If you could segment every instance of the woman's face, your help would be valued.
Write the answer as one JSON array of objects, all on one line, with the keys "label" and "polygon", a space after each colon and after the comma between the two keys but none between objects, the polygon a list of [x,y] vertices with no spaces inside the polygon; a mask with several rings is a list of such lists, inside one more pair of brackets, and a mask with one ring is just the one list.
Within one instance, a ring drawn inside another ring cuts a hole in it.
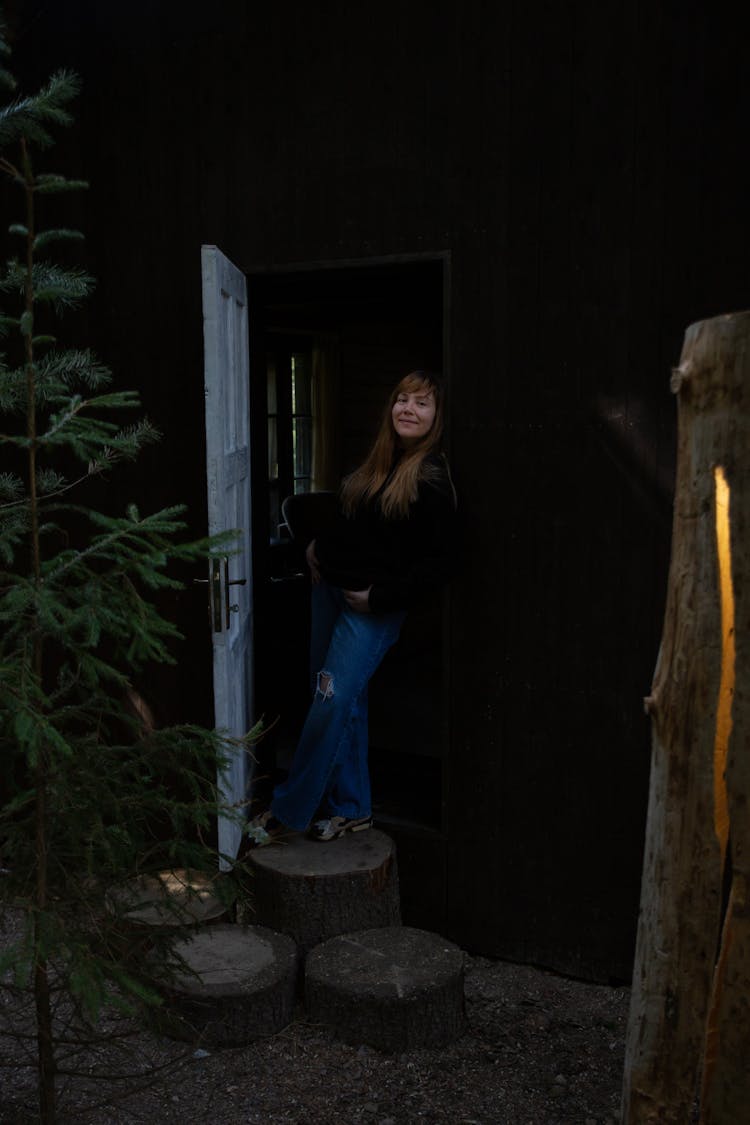
[{"label": "woman's face", "polygon": [[436,406],[433,392],[426,387],[414,392],[403,391],[399,393],[392,408],[392,419],[394,428],[402,446],[408,447],[430,432],[435,418]]}]

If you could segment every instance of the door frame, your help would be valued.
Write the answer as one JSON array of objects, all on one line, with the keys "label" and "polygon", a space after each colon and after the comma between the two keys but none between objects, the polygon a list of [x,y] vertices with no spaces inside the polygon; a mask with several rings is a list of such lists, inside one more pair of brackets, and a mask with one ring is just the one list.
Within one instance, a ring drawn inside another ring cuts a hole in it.
[{"label": "door frame", "polygon": [[[254,307],[256,289],[264,280],[296,275],[332,274],[345,271],[364,275],[371,269],[419,265],[435,262],[440,265],[442,278],[441,346],[447,395],[450,402],[451,377],[452,261],[451,250],[444,250],[354,258],[330,259],[242,266],[248,282],[248,300],[251,323],[257,326],[260,318]],[[447,770],[453,727],[450,594],[443,595],[441,640],[442,650],[442,682],[440,695],[445,736],[441,765],[441,828],[435,834],[444,839]],[[253,372],[264,366],[264,358],[253,350],[259,343],[258,332],[250,331],[250,369],[251,373],[250,404],[251,419],[266,414],[265,401],[259,401],[261,382],[265,393],[265,382],[253,377]],[[263,596],[262,585],[263,568],[260,556],[263,526],[260,513],[264,510],[256,495],[253,510],[253,571],[261,580],[254,591],[256,598]],[[251,430],[251,449],[253,453],[252,479],[256,484],[267,477],[266,466],[261,464],[259,442],[253,442]],[[446,413],[445,444],[450,454],[450,410]],[[260,620],[256,601],[256,622]]]}]

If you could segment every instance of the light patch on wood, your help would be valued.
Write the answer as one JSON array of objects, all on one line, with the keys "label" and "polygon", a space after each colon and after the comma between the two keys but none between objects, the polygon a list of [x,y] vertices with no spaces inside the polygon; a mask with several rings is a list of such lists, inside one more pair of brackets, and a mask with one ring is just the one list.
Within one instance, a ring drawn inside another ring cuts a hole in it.
[{"label": "light patch on wood", "polygon": [[[714,747],[714,828],[724,862],[728,841],[730,824],[726,775],[727,756],[733,721],[732,712],[735,684],[735,604],[732,571],[730,504],[730,489],[723,467],[719,465],[714,468],[715,500],[715,519],[721,614],[721,667]],[[710,1099],[709,1095],[720,1051],[720,1013],[730,952],[732,943],[735,888],[733,883],[724,922],[718,958],[714,973],[711,1000],[707,1018],[701,1094],[701,1122],[705,1122]]]},{"label": "light patch on wood", "polygon": [[730,520],[730,490],[723,467],[719,465],[714,468],[715,494],[715,515],[720,591],[722,640],[721,647],[721,668],[714,747],[714,824],[716,836],[723,856],[726,852],[729,830],[729,820],[726,775],[727,756],[732,727],[732,707],[735,683],[735,606],[732,571]]}]

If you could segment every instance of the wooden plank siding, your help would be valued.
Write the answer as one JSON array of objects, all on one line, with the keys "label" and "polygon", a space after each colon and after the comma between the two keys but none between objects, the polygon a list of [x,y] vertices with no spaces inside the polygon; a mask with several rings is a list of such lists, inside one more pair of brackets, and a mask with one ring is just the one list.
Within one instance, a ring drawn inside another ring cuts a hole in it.
[{"label": "wooden plank siding", "polygon": [[[642,710],[656,658],[668,564],[674,432],[669,372],[688,322],[750,304],[750,276],[746,270],[748,175],[736,140],[746,132],[748,95],[738,36],[697,3],[504,2],[335,4],[227,2],[196,6],[151,0],[68,0],[63,6],[16,0],[8,14],[19,33],[16,54],[30,80],[69,64],[85,78],[82,115],[66,158],[93,183],[82,213],[99,288],[88,321],[97,346],[126,385],[136,385],[166,438],[138,469],[152,505],[187,498],[197,531],[205,518],[199,246],[210,241],[248,272],[301,264],[450,252],[450,452],[467,532],[462,570],[451,591],[447,679],[451,688],[442,834],[403,845],[429,873],[423,917],[472,951],[546,965],[591,979],[627,979],[632,961],[648,778],[649,728]],[[190,699],[197,719],[210,715],[209,664],[198,597],[189,591],[174,604],[190,654],[164,683],[164,710]],[[129,500],[139,481],[130,473],[121,489]]]}]

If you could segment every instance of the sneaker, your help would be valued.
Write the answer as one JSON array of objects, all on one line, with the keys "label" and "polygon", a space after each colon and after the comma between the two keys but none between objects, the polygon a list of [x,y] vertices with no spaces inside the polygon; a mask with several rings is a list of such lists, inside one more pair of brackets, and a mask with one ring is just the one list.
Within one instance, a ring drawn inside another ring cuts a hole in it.
[{"label": "sneaker", "polygon": [[312,839],[323,842],[327,842],[351,833],[358,832],[372,827],[373,820],[371,815],[361,818],[348,818],[341,816],[335,816],[314,822],[310,830],[309,834]]},{"label": "sneaker", "polygon": [[269,845],[284,831],[284,825],[272,813],[270,809],[259,814],[250,820],[245,830],[245,845],[248,850]]}]

